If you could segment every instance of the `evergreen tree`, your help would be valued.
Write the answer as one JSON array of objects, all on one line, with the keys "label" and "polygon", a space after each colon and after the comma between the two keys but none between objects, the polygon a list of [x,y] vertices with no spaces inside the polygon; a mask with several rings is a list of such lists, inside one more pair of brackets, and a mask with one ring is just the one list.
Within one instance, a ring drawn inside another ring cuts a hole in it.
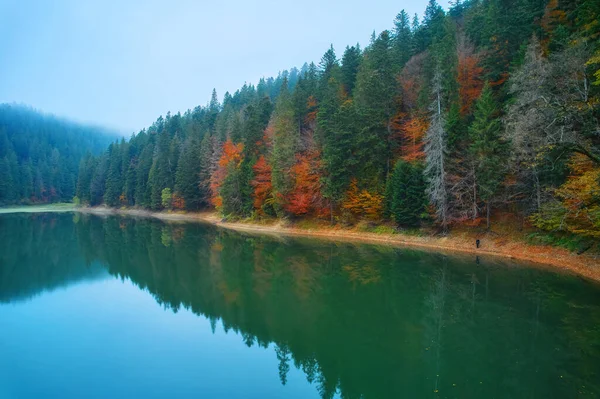
[{"label": "evergreen tree", "polygon": [[366,50],[358,73],[355,94],[356,109],[361,121],[356,121],[361,127],[360,132],[357,138],[358,144],[357,149],[362,166],[363,176],[359,179],[359,183],[368,185],[372,189],[377,190],[385,184],[385,177],[391,166],[392,158],[392,119],[396,111],[397,82],[392,61],[389,32],[383,31]]},{"label": "evergreen tree", "polygon": [[291,98],[286,84],[284,84],[279,97],[271,120],[272,136],[272,148],[270,157],[272,168],[272,182],[274,194],[280,207],[284,205],[285,197],[293,189],[293,177],[290,172],[292,167],[296,161],[295,155],[299,148],[298,128],[295,124],[295,120],[293,111]]},{"label": "evergreen tree", "polygon": [[498,117],[499,113],[490,85],[486,83],[480,97],[475,104],[474,120],[469,128],[469,137],[471,142],[469,151],[475,165],[475,176],[477,184],[479,198],[486,203],[487,217],[487,227],[490,228],[490,204],[498,190],[504,175],[504,166],[506,157],[505,146],[502,140],[502,126]]},{"label": "evergreen tree", "polygon": [[413,33],[411,30],[411,24],[410,19],[405,10],[402,10],[396,17],[394,21],[394,29],[392,39],[393,45],[394,61],[397,65],[398,72],[406,63],[412,55],[413,47]]},{"label": "evergreen tree", "polygon": [[323,196],[329,201],[331,221],[333,222],[333,209],[340,204],[349,185],[353,174],[356,161],[354,154],[354,145],[353,138],[356,132],[356,115],[352,101],[347,99],[342,105],[339,97],[340,84],[332,77],[327,83],[323,99],[317,118],[319,136],[322,144],[324,174],[322,178],[323,188]]},{"label": "evergreen tree", "polygon": [[415,227],[419,225],[425,212],[426,198],[425,192],[426,186],[423,174],[423,169],[421,165],[417,164],[412,164],[402,160],[398,160],[393,171],[389,176],[386,191],[387,212],[398,225],[406,227]]},{"label": "evergreen tree", "polygon": [[355,86],[357,73],[359,68],[361,57],[361,52],[360,47],[358,44],[355,46],[347,46],[344,53],[342,58],[341,71],[341,81],[346,92],[350,96],[352,95]]},{"label": "evergreen tree", "polygon": [[152,168],[153,160],[154,146],[152,142],[149,142],[141,152],[137,165],[136,174],[135,203],[136,205],[147,208],[151,206],[151,186],[148,184],[150,179],[150,172]]},{"label": "evergreen tree", "polygon": [[175,192],[183,198],[185,202],[185,208],[189,210],[197,210],[201,207],[203,200],[201,190],[199,164],[200,166],[199,145],[196,141],[191,141],[185,146],[178,164],[175,183]]},{"label": "evergreen tree", "polygon": [[114,143],[109,148],[108,153],[109,165],[105,184],[104,201],[107,205],[113,207],[118,206],[120,202],[119,198],[122,192],[122,159],[119,143]]}]

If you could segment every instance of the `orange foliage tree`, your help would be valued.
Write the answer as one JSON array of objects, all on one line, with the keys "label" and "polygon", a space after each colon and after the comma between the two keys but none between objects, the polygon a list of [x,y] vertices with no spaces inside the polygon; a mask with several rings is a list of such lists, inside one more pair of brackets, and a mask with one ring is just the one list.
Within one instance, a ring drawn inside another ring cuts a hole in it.
[{"label": "orange foliage tree", "polygon": [[480,64],[481,62],[481,54],[475,52],[475,48],[464,35],[460,35],[459,42],[457,47],[458,57],[458,77],[460,104],[460,111],[463,116],[468,114],[474,102],[479,96],[483,88],[484,82],[482,81],[483,69]]},{"label": "orange foliage tree", "polygon": [[356,179],[352,179],[344,201],[341,206],[341,208],[346,210],[358,217],[365,217],[369,219],[376,220],[380,219],[382,214],[384,197],[376,193],[371,193],[366,190],[360,190]]},{"label": "orange foliage tree", "polygon": [[323,212],[324,207],[321,192],[320,172],[321,166],[319,150],[309,150],[302,154],[296,154],[297,161],[291,170],[294,182],[294,188],[286,197],[285,210],[295,215],[301,215],[314,213],[320,216]]},{"label": "orange foliage tree", "polygon": [[552,34],[556,28],[558,26],[565,23],[567,18],[566,12],[560,9],[558,0],[550,0],[547,4],[543,15],[541,19],[540,24],[544,33],[541,42],[542,47],[546,53],[548,50],[548,45],[550,41]]},{"label": "orange foliage tree", "polygon": [[221,185],[227,176],[229,168],[237,168],[240,166],[242,159],[243,143],[234,144],[229,138],[223,145],[222,149],[222,153],[217,166],[210,179],[211,199],[211,203],[218,208],[222,206],[222,198],[219,193],[219,190]]},{"label": "orange foliage tree", "polygon": [[313,97],[312,95],[308,97],[306,105],[307,109],[307,113],[305,118],[305,122],[309,127],[310,128],[314,128],[316,121],[318,110],[317,106],[317,102],[314,96]]},{"label": "orange foliage tree", "polygon": [[426,118],[415,115],[414,116],[404,119],[400,126],[401,140],[401,157],[406,161],[410,162],[422,160],[425,154],[423,149],[424,145],[423,138],[428,127],[428,120]]},{"label": "orange foliage tree", "polygon": [[421,53],[412,57],[406,64],[398,77],[398,82],[402,90],[402,102],[408,111],[415,109],[418,105],[418,98],[421,90],[424,84],[423,73],[427,56],[425,53]]},{"label": "orange foliage tree", "polygon": [[272,183],[271,179],[272,175],[272,169],[265,157],[261,155],[256,163],[253,167],[255,177],[251,184],[254,189],[253,198],[254,196],[253,206],[260,214],[264,214],[263,206],[267,204],[268,200],[272,193]]},{"label": "orange foliage tree", "polygon": [[181,210],[185,209],[185,199],[178,194],[176,193],[172,195],[171,204],[171,205],[174,209]]}]

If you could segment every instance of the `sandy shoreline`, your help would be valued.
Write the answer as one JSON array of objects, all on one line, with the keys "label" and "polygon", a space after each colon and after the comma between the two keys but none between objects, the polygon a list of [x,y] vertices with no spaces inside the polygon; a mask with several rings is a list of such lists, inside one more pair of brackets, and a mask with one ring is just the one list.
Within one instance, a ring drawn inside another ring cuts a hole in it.
[{"label": "sandy shoreline", "polygon": [[547,246],[535,246],[520,242],[505,242],[501,239],[483,239],[481,248],[476,248],[472,237],[461,236],[433,237],[412,236],[399,234],[381,234],[357,231],[352,229],[334,228],[305,229],[274,224],[267,225],[244,222],[223,222],[216,213],[177,213],[157,212],[135,209],[114,209],[103,207],[97,208],[77,208],[78,212],[100,215],[120,215],[155,218],[167,221],[196,222],[206,222],[224,228],[251,233],[313,237],[389,245],[425,248],[435,250],[439,252],[455,252],[507,258],[535,263],[541,266],[547,266],[573,272],[586,278],[600,282],[600,259],[585,255],[577,255],[565,249]]}]

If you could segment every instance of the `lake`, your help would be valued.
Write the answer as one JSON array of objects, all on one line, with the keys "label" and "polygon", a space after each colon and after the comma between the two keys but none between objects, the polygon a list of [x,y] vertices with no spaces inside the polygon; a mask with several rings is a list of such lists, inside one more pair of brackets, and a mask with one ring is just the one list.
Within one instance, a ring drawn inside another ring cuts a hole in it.
[{"label": "lake", "polygon": [[412,249],[294,238],[242,234],[199,223],[169,224],[156,220],[63,213],[0,214],[0,398],[500,398],[587,398],[600,397],[600,286],[577,277],[525,265],[467,255],[455,257]]}]

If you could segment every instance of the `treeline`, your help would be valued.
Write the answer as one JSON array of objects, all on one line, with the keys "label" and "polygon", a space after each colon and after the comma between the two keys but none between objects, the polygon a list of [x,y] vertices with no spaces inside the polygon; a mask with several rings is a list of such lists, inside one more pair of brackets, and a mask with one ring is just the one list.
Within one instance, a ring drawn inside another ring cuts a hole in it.
[{"label": "treeline", "polygon": [[507,0],[457,2],[446,12],[433,0],[429,2],[421,21],[400,11],[392,29],[373,36],[368,47],[348,46],[339,60],[332,46],[318,63],[283,72],[275,79],[261,79],[256,86],[247,84],[233,94],[226,93],[220,104],[214,91],[209,105],[162,118],[127,141],[114,142],[101,157],[87,157],[81,164],[76,195],[90,205],[135,206],[153,209],[199,209],[214,207],[227,216],[328,217],[331,221],[390,220],[404,227],[433,223],[445,231],[454,223],[490,220],[490,214],[499,210],[527,218],[540,228],[600,237],[600,130],[599,125],[600,3],[590,0],[569,1]]},{"label": "treeline", "polygon": [[79,162],[87,152],[100,154],[113,139],[109,133],[103,129],[85,126],[65,121],[49,115],[45,115],[27,107],[11,104],[0,104],[0,205],[23,203],[41,203],[63,201],[71,201],[75,193]]}]

